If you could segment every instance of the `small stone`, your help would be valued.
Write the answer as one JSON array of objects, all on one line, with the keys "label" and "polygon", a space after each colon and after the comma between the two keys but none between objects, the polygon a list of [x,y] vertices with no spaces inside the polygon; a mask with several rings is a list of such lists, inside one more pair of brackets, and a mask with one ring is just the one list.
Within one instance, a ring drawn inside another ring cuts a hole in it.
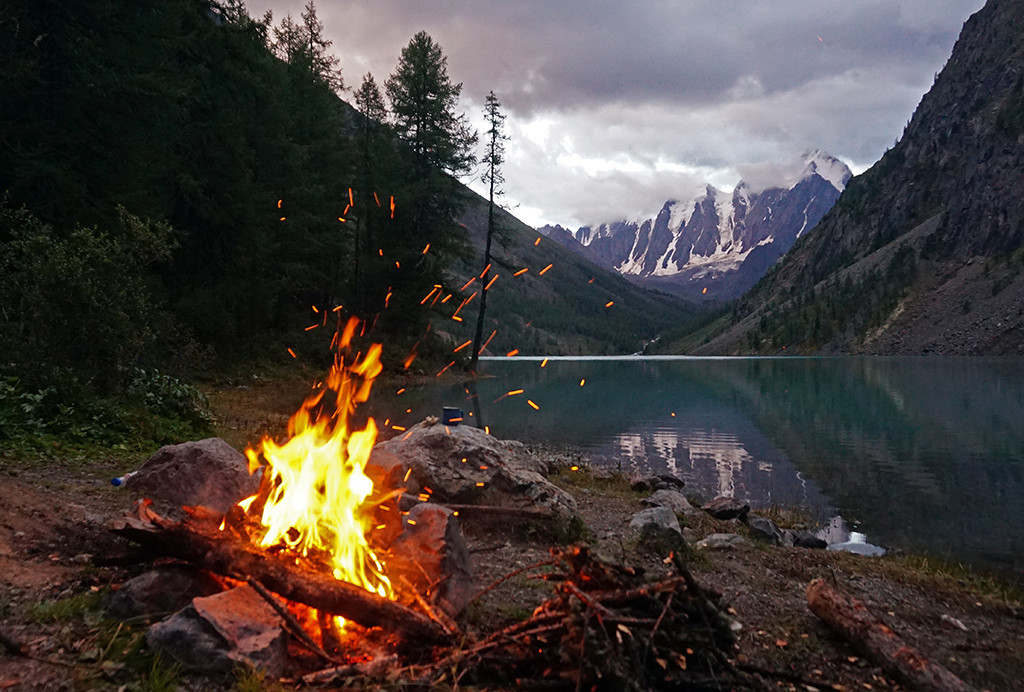
[{"label": "small stone", "polygon": [[638,492],[649,492],[661,489],[670,490],[679,490],[685,487],[685,481],[669,474],[658,474],[654,475],[632,478],[630,482],[631,489]]},{"label": "small stone", "polygon": [[707,536],[696,543],[695,547],[700,550],[720,551],[738,549],[743,549],[753,547],[749,540],[737,534],[726,534],[716,533]]},{"label": "small stone", "polygon": [[643,532],[647,526],[651,525],[677,532],[681,537],[682,533],[678,519],[673,511],[666,507],[654,507],[635,513],[630,520],[629,528],[630,532]]},{"label": "small stone", "polygon": [[657,507],[667,507],[676,514],[681,514],[688,515],[700,511],[691,505],[687,499],[682,494],[675,490],[669,489],[660,489],[640,502],[646,506]]},{"label": "small stone", "polygon": [[723,520],[738,518],[744,519],[750,509],[749,503],[740,499],[729,497],[717,497],[704,505],[701,509],[716,519]]},{"label": "small stone", "polygon": [[84,565],[88,564],[92,561],[93,557],[91,554],[85,553],[81,553],[76,555],[71,559],[74,564]]},{"label": "small stone", "polygon": [[827,550],[835,552],[847,552],[867,556],[880,556],[886,554],[886,549],[866,543],[854,542],[845,542],[827,545]]}]

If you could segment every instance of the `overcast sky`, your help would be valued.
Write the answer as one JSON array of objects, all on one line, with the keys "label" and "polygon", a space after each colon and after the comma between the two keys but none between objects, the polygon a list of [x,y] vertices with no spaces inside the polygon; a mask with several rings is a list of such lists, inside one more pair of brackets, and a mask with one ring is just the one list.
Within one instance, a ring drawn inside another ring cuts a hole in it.
[{"label": "overcast sky", "polygon": [[[494,90],[507,114],[506,205],[521,219],[535,226],[556,222],[569,227],[653,216],[667,199],[690,197],[708,182],[729,191],[742,177],[791,161],[807,148],[820,148],[840,158],[857,173],[872,165],[899,136],[921,98],[947,60],[964,21],[984,4],[984,0],[428,0],[319,0],[316,8],[349,87],[356,88],[369,71],[381,86],[396,66],[401,50],[418,30],[426,30],[446,53],[451,81],[463,84],[464,111],[482,128],[481,106],[488,91]],[[276,23],[288,12],[297,20],[306,0],[246,0],[253,17],[272,9]]]}]

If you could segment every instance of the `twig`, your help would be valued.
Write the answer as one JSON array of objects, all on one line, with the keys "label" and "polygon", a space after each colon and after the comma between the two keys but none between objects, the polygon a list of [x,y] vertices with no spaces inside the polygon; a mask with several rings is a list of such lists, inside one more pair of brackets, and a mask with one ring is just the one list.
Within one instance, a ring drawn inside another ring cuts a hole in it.
[{"label": "twig", "polygon": [[327,661],[342,665],[344,661],[331,655],[314,642],[290,612],[282,605],[274,597],[265,587],[249,575],[245,581],[284,619],[289,631],[309,650]]},{"label": "twig", "polygon": [[577,670],[576,683],[575,692],[581,692],[582,686],[583,670],[586,636],[590,613],[588,612],[584,614],[581,631],[581,636],[580,647]]},{"label": "twig", "polygon": [[105,660],[107,655],[112,647],[125,624],[124,622],[120,622],[113,636],[107,646],[103,651],[100,656],[98,660],[100,664]]},{"label": "twig", "polygon": [[656,633],[674,598],[674,594],[669,594],[665,604],[661,612],[653,625],[649,638],[648,648],[653,648],[654,638]]},{"label": "twig", "polygon": [[475,548],[469,550],[469,552],[474,554],[477,553],[487,552],[500,549],[505,547],[509,545],[507,541],[501,541],[487,546],[483,546]]},{"label": "twig", "polygon": [[432,608],[404,575],[400,575],[401,580],[417,603],[422,608],[426,615],[436,622],[444,630],[445,634],[452,634],[458,631],[458,626],[439,609]]},{"label": "twig", "polygon": [[61,661],[35,655],[29,652],[24,645],[22,645],[0,632],[0,644],[12,654],[28,659],[59,666],[76,668],[79,667],[93,667],[77,663]]},{"label": "twig", "polygon": [[349,665],[343,665],[326,669],[305,675],[301,678],[304,684],[320,684],[334,682],[341,678],[345,678],[359,675],[364,676],[370,676],[380,672],[398,661],[398,655],[391,655],[361,663]]},{"label": "twig", "polygon": [[505,575],[496,580],[468,600],[459,610],[455,615],[456,618],[462,612],[471,604],[478,600],[491,591],[496,588],[505,581],[526,571],[544,566],[556,564],[551,559],[528,565]]},{"label": "twig", "polygon": [[603,618],[608,617],[614,617],[614,613],[600,603],[592,599],[578,588],[575,583],[568,581],[563,583],[563,587],[588,607],[588,609],[593,611],[599,622],[603,625]]},{"label": "twig", "polygon": [[819,688],[823,687],[840,692],[845,688],[822,681],[810,681],[800,676],[786,671],[769,669],[750,663],[737,662],[736,667],[746,672],[756,675],[760,675],[774,678],[802,686],[806,689],[810,687]]}]

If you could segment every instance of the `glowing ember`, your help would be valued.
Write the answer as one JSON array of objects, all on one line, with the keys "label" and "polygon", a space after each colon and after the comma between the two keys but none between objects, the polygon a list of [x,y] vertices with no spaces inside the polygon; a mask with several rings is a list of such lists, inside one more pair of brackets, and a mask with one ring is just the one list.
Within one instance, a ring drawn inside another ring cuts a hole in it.
[{"label": "glowing ember", "polygon": [[[280,445],[265,436],[258,449],[248,448],[246,454],[253,470],[265,462],[264,473],[271,489],[258,519],[261,527],[253,541],[263,547],[282,547],[298,555],[326,561],[336,579],[349,582],[384,597],[391,597],[391,586],[383,567],[370,548],[366,536],[374,521],[362,505],[373,492],[373,483],[363,472],[377,436],[376,424],[371,417],[363,430],[352,430],[350,419],[356,405],[367,400],[374,379],[381,371],[379,343],[371,346],[365,355],[346,366],[343,355],[360,325],[354,317],[348,323],[339,341],[339,354],[323,386],[310,395],[288,422],[288,440]],[[255,496],[238,504],[248,512]]]}]

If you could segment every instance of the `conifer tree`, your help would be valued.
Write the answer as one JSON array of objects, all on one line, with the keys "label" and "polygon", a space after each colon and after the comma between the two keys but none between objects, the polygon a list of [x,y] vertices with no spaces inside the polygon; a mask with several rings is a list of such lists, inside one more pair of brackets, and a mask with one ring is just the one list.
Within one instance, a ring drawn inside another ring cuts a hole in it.
[{"label": "conifer tree", "polygon": [[[382,241],[404,270],[389,283],[395,289],[390,320],[399,321],[403,314],[415,319],[424,318],[419,302],[423,290],[431,285],[444,283],[444,271],[453,255],[466,252],[465,230],[457,223],[466,203],[465,191],[456,179],[472,171],[475,161],[473,153],[477,138],[465,115],[457,111],[462,85],[452,83],[447,72],[447,60],[441,49],[426,32],[420,31],[402,51],[398,66],[385,84],[395,134],[403,146],[399,147],[402,165],[395,182],[397,205],[394,221],[389,226],[389,237]],[[414,325],[403,325],[400,329],[407,332]]]},{"label": "conifer tree", "polygon": [[422,170],[434,170],[444,172],[456,177],[468,173],[475,163],[472,149],[476,142],[476,135],[469,125],[466,116],[457,112],[462,83],[453,84],[447,73],[447,60],[438,44],[424,31],[419,31],[403,50],[396,70],[386,82],[386,88],[397,133],[416,155],[416,166]]},{"label": "conifer tree", "polygon": [[[372,74],[367,73],[358,89],[354,93],[355,105],[361,117],[357,120],[355,130],[358,153],[356,191],[356,211],[353,248],[353,293],[357,311],[363,312],[366,306],[364,281],[360,279],[364,255],[372,248],[375,227],[381,220],[380,197],[384,190],[378,189],[384,180],[393,147],[387,122],[387,109],[381,92]],[[372,260],[371,256],[367,255],[366,260]]]},{"label": "conifer tree", "polygon": [[[488,221],[484,257],[484,272],[491,264],[491,248],[495,227],[495,199],[503,193],[500,187],[504,180],[500,169],[505,159],[504,143],[508,138],[504,131],[505,114],[501,111],[501,105],[493,90],[487,96],[484,109],[484,114],[488,129],[485,134],[486,151],[482,159],[483,167],[482,180],[489,187]],[[471,368],[475,370],[480,353],[486,307],[487,291],[482,289],[480,296],[480,305],[476,324],[471,361]]]}]

